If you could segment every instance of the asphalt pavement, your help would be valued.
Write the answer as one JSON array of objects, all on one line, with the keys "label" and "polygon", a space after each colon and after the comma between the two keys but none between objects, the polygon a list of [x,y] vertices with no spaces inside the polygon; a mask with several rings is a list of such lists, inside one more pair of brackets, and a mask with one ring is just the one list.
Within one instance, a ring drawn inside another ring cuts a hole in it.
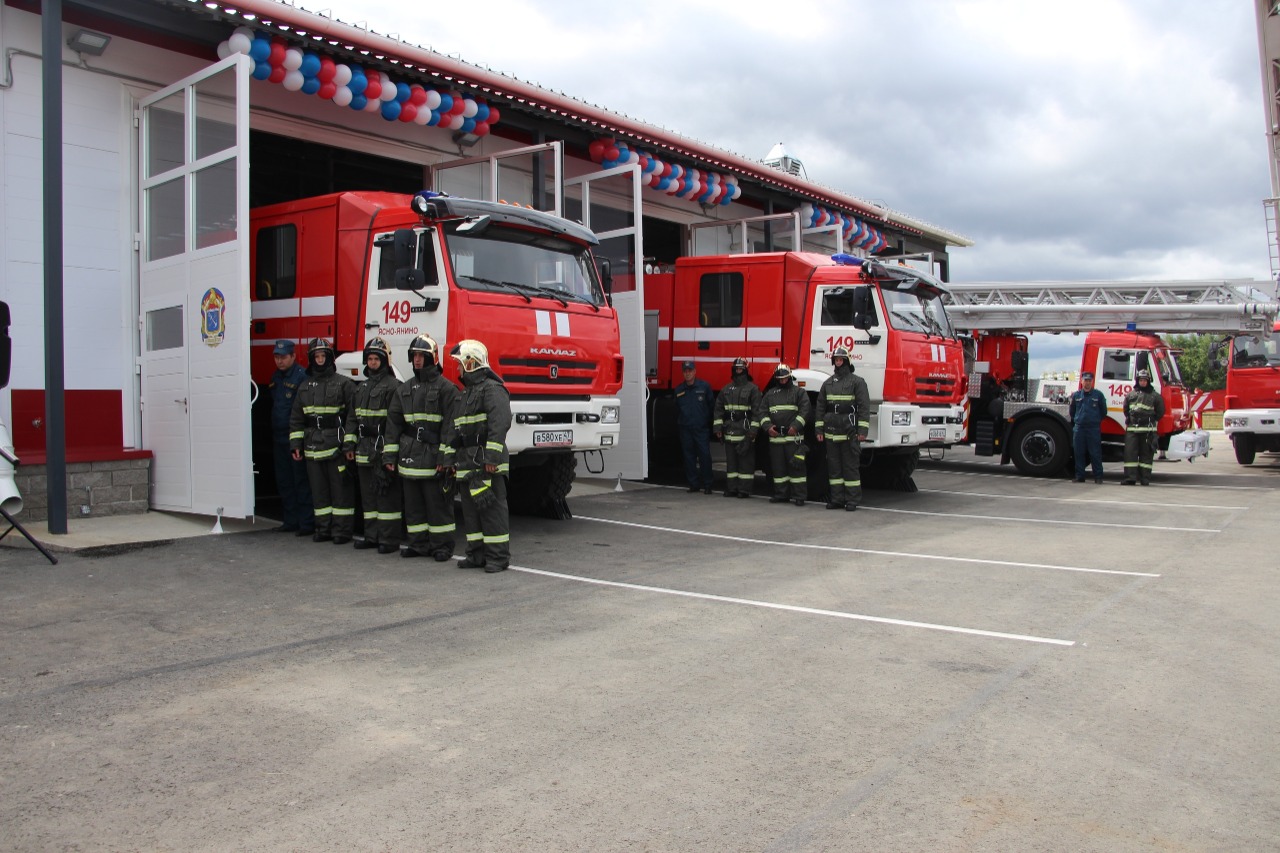
[{"label": "asphalt pavement", "polygon": [[1122,487],[1114,464],[1104,485],[1024,478],[965,451],[922,462],[916,493],[870,491],[856,514],[767,502],[763,480],[750,501],[644,484],[582,483],[570,497],[574,520],[512,519],[513,570],[494,575],[252,530],[61,554],[55,567],[31,549],[0,549],[0,820],[3,850],[919,851],[924,850],[1145,851],[1274,850],[1280,833],[1280,624],[1275,563],[1280,456],[1237,467],[1227,448],[1201,463],[1158,463],[1152,487]]}]

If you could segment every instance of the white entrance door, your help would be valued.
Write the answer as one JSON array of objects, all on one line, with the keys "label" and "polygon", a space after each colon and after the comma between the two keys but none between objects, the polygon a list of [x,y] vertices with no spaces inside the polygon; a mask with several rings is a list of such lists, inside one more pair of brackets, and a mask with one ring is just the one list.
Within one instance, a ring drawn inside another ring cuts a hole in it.
[{"label": "white entrance door", "polygon": [[154,453],[152,506],[158,509],[243,517],[254,514],[250,426],[248,224],[248,57],[235,55],[147,97],[140,104],[140,256],[139,298],[143,447]]},{"label": "white entrance door", "polygon": [[618,315],[624,366],[624,383],[620,394],[622,413],[620,444],[614,449],[603,451],[604,467],[602,471],[590,459],[580,460],[580,474],[593,468],[607,476],[618,474],[629,479],[643,479],[648,474],[645,356],[644,279],[642,221],[641,168],[631,164],[585,175],[565,181],[565,196],[580,204],[582,222],[602,241],[595,251],[597,259],[609,259],[615,286],[611,301]]},{"label": "white entrance door", "polygon": [[524,205],[563,217],[563,163],[562,142],[555,141],[506,151],[494,155],[449,161],[432,167],[432,189],[458,197],[489,201],[502,201]]}]

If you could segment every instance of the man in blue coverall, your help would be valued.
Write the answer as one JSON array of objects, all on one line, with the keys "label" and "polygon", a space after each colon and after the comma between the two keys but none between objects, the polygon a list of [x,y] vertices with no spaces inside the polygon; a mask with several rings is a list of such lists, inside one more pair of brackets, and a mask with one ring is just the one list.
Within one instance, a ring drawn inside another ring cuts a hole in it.
[{"label": "man in blue coverall", "polygon": [[1084,482],[1086,461],[1091,461],[1094,481],[1100,485],[1103,481],[1101,438],[1101,424],[1107,415],[1107,398],[1094,385],[1094,373],[1085,371],[1081,376],[1081,388],[1073,393],[1070,399],[1069,412],[1073,428],[1072,442],[1075,468],[1075,483]]},{"label": "man in blue coverall", "polygon": [[715,397],[709,383],[696,377],[696,364],[692,361],[684,361],[682,366],[684,381],[675,388],[675,398],[678,412],[678,425],[689,493],[702,490],[706,494],[712,494],[712,469],[710,451],[710,425],[713,413]]},{"label": "man in blue coverall", "polygon": [[277,368],[268,387],[272,396],[272,420],[273,454],[276,479],[283,506],[283,523],[275,532],[294,532],[299,536],[311,536],[314,531],[313,507],[305,463],[292,459],[289,441],[289,420],[298,388],[306,378],[306,370],[296,362],[294,341],[277,340],[272,354]]}]

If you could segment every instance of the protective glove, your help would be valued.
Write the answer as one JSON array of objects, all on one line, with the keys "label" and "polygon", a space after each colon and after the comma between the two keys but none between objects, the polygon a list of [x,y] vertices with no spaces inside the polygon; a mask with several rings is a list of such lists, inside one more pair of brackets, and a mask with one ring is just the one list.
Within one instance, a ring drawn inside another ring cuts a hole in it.
[{"label": "protective glove", "polygon": [[376,495],[384,496],[390,493],[394,482],[394,473],[381,466],[376,469],[374,480],[374,490]]},{"label": "protective glove", "polygon": [[486,509],[496,504],[498,499],[490,481],[481,481],[478,487],[471,490],[471,495],[476,507],[481,510]]}]

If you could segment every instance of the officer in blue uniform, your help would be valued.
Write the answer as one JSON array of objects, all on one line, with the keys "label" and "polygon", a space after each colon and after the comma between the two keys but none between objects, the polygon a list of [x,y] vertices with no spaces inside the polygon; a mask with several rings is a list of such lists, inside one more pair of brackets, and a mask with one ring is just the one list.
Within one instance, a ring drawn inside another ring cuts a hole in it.
[{"label": "officer in blue uniform", "polygon": [[1107,416],[1108,406],[1106,397],[1094,387],[1094,373],[1084,371],[1081,375],[1081,388],[1074,392],[1070,398],[1069,413],[1073,428],[1072,438],[1075,472],[1074,482],[1084,483],[1086,463],[1091,462],[1092,474],[1096,483],[1101,484],[1103,479],[1101,436],[1101,424]]},{"label": "officer in blue uniform", "polygon": [[289,442],[289,419],[298,388],[306,377],[306,371],[296,361],[294,341],[277,339],[273,352],[276,368],[269,385],[272,401],[273,456],[276,479],[283,506],[283,523],[275,532],[293,532],[300,536],[311,536],[314,531],[313,508],[305,464],[292,458]]},{"label": "officer in blue uniform", "polygon": [[683,366],[683,381],[674,391],[678,414],[678,425],[689,493],[701,490],[706,494],[712,494],[712,465],[710,451],[710,425],[714,410],[715,397],[709,384],[696,376],[696,364],[692,361],[684,361]]}]

